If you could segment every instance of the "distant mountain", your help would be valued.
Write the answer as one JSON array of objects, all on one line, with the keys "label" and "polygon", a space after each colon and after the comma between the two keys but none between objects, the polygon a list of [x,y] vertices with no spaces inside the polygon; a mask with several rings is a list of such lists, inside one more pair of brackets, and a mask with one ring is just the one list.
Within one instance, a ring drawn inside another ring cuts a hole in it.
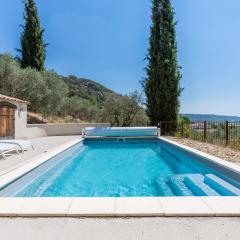
[{"label": "distant mountain", "polygon": [[206,114],[182,114],[180,115],[185,116],[189,118],[191,122],[192,121],[213,121],[217,122],[228,121],[240,121],[240,117],[236,116],[226,116],[222,115]]}]

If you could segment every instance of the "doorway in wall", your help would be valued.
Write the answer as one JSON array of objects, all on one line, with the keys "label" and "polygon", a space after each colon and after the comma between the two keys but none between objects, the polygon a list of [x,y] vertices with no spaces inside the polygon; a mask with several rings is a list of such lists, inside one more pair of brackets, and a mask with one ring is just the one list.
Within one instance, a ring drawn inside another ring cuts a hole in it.
[{"label": "doorway in wall", "polygon": [[15,137],[15,114],[16,106],[10,103],[6,102],[0,102],[0,139],[14,139]]}]

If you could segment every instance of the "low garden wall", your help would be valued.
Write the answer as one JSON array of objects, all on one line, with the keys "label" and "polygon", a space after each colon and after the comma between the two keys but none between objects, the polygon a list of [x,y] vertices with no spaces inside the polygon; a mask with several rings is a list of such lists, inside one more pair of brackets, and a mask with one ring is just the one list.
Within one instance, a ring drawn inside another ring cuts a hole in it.
[{"label": "low garden wall", "polygon": [[[35,137],[50,136],[55,136],[74,135],[81,135],[83,128],[88,127],[109,127],[110,125],[110,123],[64,123],[62,124],[28,124],[27,127],[30,130],[32,128],[36,134],[41,133],[41,136],[34,136]],[[34,134],[33,133],[31,136],[32,139],[33,137]],[[38,129],[41,131],[36,131],[36,129]]]}]

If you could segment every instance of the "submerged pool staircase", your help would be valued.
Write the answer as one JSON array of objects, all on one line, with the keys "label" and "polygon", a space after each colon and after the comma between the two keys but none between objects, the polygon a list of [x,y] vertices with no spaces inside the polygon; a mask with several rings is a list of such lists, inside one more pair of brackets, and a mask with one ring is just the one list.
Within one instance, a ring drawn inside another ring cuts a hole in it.
[{"label": "submerged pool staircase", "polygon": [[235,185],[230,183],[214,174],[208,174],[204,175],[200,174],[182,174],[176,175],[171,177],[166,180],[166,178],[160,177],[156,179],[154,183],[156,190],[160,196],[217,196],[221,195],[226,196],[240,196],[240,191]]}]

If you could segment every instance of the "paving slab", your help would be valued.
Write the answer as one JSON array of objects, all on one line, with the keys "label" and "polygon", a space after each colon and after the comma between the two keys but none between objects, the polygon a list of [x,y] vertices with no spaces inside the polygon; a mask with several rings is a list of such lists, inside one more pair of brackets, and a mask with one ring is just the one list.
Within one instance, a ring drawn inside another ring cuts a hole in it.
[{"label": "paving slab", "polygon": [[240,218],[208,218],[204,217],[196,218],[175,218],[170,217],[166,218],[82,218],[11,218],[0,218],[0,240],[7,240],[72,240],[134,240],[138,239],[145,240],[229,240],[239,240],[240,232]]}]

